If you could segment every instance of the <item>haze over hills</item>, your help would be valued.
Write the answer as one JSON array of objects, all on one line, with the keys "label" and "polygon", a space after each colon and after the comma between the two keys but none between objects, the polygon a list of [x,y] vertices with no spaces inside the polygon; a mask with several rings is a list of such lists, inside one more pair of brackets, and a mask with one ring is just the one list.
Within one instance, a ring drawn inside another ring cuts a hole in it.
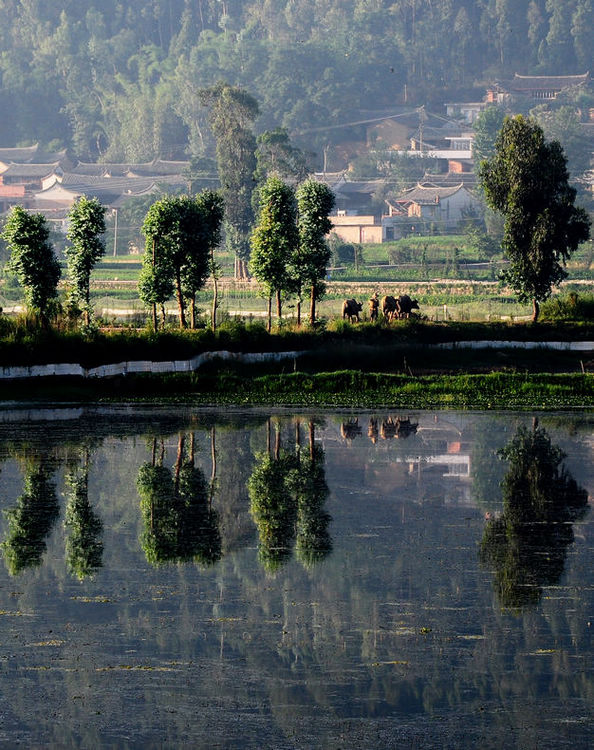
[{"label": "haze over hills", "polygon": [[[0,104],[3,114],[0,124],[0,142],[4,147],[40,143],[50,152],[66,147],[80,161],[143,162],[157,158],[182,159],[207,153],[213,147],[205,110],[198,101],[198,90],[222,80],[246,89],[257,98],[261,111],[255,130],[285,126],[297,144],[321,156],[327,144],[347,140],[355,131],[346,125],[361,121],[361,113],[424,103],[436,109],[449,101],[476,101],[484,95],[486,84],[520,74],[558,75],[581,74],[592,70],[594,13],[592,0],[512,0],[502,2],[470,0],[409,0],[358,2],[351,0],[106,0],[54,4],[22,0],[0,0]],[[593,98],[583,91],[577,104],[586,120]]]}]

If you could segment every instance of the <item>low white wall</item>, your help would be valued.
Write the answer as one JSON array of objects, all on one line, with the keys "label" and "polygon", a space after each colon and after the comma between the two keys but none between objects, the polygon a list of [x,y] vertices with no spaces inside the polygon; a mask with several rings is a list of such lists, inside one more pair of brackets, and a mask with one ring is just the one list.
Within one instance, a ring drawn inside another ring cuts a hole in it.
[{"label": "low white wall", "polygon": [[[131,361],[99,366],[95,368],[87,369],[78,364],[54,364],[30,366],[0,367],[0,380],[23,379],[53,376],[74,376],[86,378],[99,378],[138,373],[149,373],[158,374],[197,371],[206,361],[221,360],[246,364],[297,358],[307,352],[299,351],[252,353],[241,353],[225,351],[204,352],[189,360],[165,361],[160,362],[144,361]],[[569,342],[461,341],[459,342],[447,342],[429,346],[428,348],[455,349],[465,348],[482,349],[488,348],[545,349],[568,351],[594,351],[594,342]]]},{"label": "low white wall", "polygon": [[197,370],[206,362],[214,360],[232,361],[245,364],[268,361],[280,361],[284,359],[294,359],[304,353],[295,351],[286,352],[240,353],[225,351],[202,353],[190,360],[164,361],[160,362],[144,361],[131,361],[99,366],[95,368],[85,369],[81,365],[64,363],[32,366],[0,367],[0,380],[23,379],[53,376],[74,376],[86,378],[100,378],[139,373],[151,373],[156,374],[167,373],[190,372]]}]

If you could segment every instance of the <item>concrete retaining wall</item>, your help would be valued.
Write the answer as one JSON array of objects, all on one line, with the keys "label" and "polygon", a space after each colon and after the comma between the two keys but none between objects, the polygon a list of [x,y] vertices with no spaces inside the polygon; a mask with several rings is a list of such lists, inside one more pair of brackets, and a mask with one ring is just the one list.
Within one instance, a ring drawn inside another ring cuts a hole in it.
[{"label": "concrete retaining wall", "polygon": [[196,371],[206,362],[216,360],[231,361],[246,364],[269,361],[281,361],[285,359],[297,359],[303,352],[240,353],[225,351],[202,353],[190,360],[164,361],[160,362],[144,361],[131,361],[99,366],[95,368],[85,369],[81,365],[68,363],[28,366],[0,367],[0,380],[24,379],[54,376],[71,376],[87,378],[103,378],[130,374],[145,373],[159,374],[189,372]]},{"label": "concrete retaining wall", "polygon": [[[73,376],[87,378],[101,378],[140,373],[164,374],[171,373],[192,372],[198,370],[204,363],[216,360],[228,361],[247,364],[298,358],[306,352],[300,351],[252,353],[241,353],[225,351],[204,352],[189,360],[165,361],[160,362],[144,361],[131,361],[99,366],[95,368],[85,369],[81,365],[64,363],[32,366],[0,367],[0,380],[24,379],[54,376]],[[434,348],[449,349],[471,348],[476,349],[494,348],[505,349],[511,348],[524,349],[546,349],[566,351],[594,351],[594,342],[528,342],[506,341],[461,341],[436,344]]]}]

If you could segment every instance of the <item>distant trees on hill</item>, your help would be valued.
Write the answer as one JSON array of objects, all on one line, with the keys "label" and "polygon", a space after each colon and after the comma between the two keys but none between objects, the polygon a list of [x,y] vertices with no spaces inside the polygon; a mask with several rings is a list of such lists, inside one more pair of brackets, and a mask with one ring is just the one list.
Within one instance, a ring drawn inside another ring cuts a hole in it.
[{"label": "distant trees on hill", "polygon": [[321,152],[329,135],[317,129],[352,122],[359,110],[392,107],[397,103],[442,101],[447,89],[450,96],[476,96],[478,84],[516,72],[554,74],[594,70],[592,36],[593,0],[506,0],[480,3],[475,0],[397,0],[356,3],[352,0],[277,0],[273,3],[254,0],[227,2],[176,0],[92,0],[84,3],[66,0],[58,4],[0,0],[0,108],[0,144],[35,143],[70,147],[81,160],[142,161],[162,157],[198,156],[214,150],[214,138],[198,93],[222,80],[248,91],[261,103],[257,131],[279,127],[302,134],[301,146]]}]

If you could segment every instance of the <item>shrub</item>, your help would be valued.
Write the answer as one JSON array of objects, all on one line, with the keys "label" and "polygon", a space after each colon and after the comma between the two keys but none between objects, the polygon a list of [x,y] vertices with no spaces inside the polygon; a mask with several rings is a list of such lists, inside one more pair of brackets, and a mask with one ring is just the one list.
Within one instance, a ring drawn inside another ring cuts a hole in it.
[{"label": "shrub", "polygon": [[550,299],[543,303],[542,308],[541,316],[543,320],[556,321],[581,321],[588,322],[594,320],[594,294],[581,296],[575,292],[571,292],[566,296],[557,296]]}]

